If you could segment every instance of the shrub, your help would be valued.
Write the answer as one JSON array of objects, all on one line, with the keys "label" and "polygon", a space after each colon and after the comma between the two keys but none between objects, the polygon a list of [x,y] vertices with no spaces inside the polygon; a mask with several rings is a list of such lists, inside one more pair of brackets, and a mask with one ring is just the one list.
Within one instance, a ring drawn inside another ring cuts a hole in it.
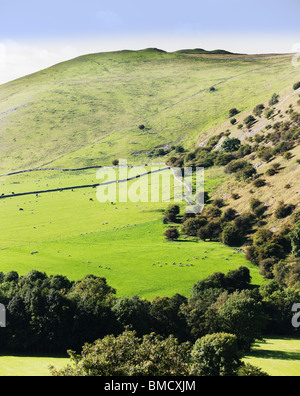
[{"label": "shrub", "polygon": [[227,138],[223,143],[221,147],[225,152],[229,153],[237,151],[240,147],[241,146],[241,142],[239,139],[235,138]]},{"label": "shrub", "polygon": [[238,114],[239,114],[239,110],[235,109],[237,108],[233,108],[229,110],[229,118],[231,118]]},{"label": "shrub", "polygon": [[235,335],[224,333],[216,333],[214,334],[205,336],[197,340],[192,350],[191,354],[193,363],[192,370],[192,375],[203,376],[234,376],[242,363],[240,359],[241,356],[238,347],[237,338]]},{"label": "shrub", "polygon": [[262,187],[266,185],[266,181],[263,179],[257,178],[259,179],[257,179],[253,182],[254,186],[258,188]]},{"label": "shrub", "polygon": [[247,127],[248,128],[249,128],[253,125],[256,120],[255,117],[251,116],[253,115],[248,115],[250,116],[246,117],[244,121]]},{"label": "shrub", "polygon": [[190,218],[185,221],[182,227],[182,232],[187,235],[190,236],[196,236],[199,229],[207,224],[207,220],[204,218]]},{"label": "shrub", "polygon": [[178,153],[183,153],[184,151],[184,147],[181,145],[177,145],[175,148],[175,152]]},{"label": "shrub", "polygon": [[237,228],[233,225],[230,224],[226,226],[225,227],[222,233],[222,243],[223,243],[228,246],[239,246],[242,242],[242,237],[239,229]]},{"label": "shrub", "polygon": [[296,90],[300,88],[300,81],[298,82],[297,82],[293,85],[293,89]]},{"label": "shrub", "polygon": [[243,180],[245,181],[253,176],[257,173],[256,169],[250,164],[249,163],[246,167],[236,173],[236,179],[239,180]]},{"label": "shrub", "polygon": [[227,165],[225,169],[225,173],[235,173],[245,168],[248,164],[248,162],[244,160],[240,159],[236,160],[233,160]]},{"label": "shrub", "polygon": [[269,105],[272,106],[276,105],[279,101],[279,95],[275,93],[274,93],[271,98],[269,102]]},{"label": "shrub", "polygon": [[224,153],[219,153],[214,161],[214,165],[219,166],[225,166],[229,163],[234,159],[234,156],[230,153],[226,153],[226,152]]},{"label": "shrub", "polygon": [[298,258],[299,256],[300,258],[300,221],[298,222],[297,222],[294,230],[291,234],[291,238],[292,250],[293,255]]},{"label": "shrub", "polygon": [[282,219],[288,217],[286,216],[290,216],[295,208],[295,206],[291,204],[287,205],[282,202],[281,202],[275,211],[275,217],[278,219]]},{"label": "shrub", "polygon": [[274,113],[274,109],[266,109],[265,113],[265,117],[268,119],[270,119]]},{"label": "shrub", "polygon": [[166,230],[164,234],[168,240],[176,240],[178,239],[180,234],[179,233],[177,229],[178,228],[171,228],[167,230]]},{"label": "shrub", "polygon": [[256,116],[261,117],[262,113],[265,108],[266,107],[262,104],[257,105],[254,109],[253,112],[253,114]]},{"label": "shrub", "polygon": [[277,173],[275,169],[271,168],[267,170],[266,173],[267,176],[272,176],[276,174]]}]

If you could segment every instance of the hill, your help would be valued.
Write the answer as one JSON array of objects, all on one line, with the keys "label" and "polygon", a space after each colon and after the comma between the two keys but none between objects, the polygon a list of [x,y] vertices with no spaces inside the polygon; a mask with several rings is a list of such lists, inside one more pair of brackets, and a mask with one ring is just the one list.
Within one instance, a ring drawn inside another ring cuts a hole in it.
[{"label": "hill", "polygon": [[113,158],[127,158],[135,164],[148,159],[147,154],[157,148],[183,143],[188,148],[194,147],[198,137],[220,124],[227,118],[228,108],[240,106],[242,111],[252,108],[256,103],[266,100],[275,91],[279,92],[297,80],[298,70],[291,66],[291,56],[281,55],[269,58],[248,56],[241,59],[228,55],[230,59],[215,59],[216,54],[205,54],[205,59],[178,52],[168,53],[154,48],[140,51],[124,51],[109,53],[92,54],[80,57],[0,86],[0,149],[1,156],[0,173],[51,165],[72,168],[102,164],[110,164]]}]

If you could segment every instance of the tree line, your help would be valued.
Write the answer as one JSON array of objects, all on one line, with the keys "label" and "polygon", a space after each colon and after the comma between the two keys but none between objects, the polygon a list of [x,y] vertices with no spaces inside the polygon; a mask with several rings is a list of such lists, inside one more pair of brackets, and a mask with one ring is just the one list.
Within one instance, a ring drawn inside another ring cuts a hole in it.
[{"label": "tree line", "polygon": [[292,306],[300,301],[300,290],[280,285],[273,279],[259,287],[252,285],[248,267],[241,267],[226,274],[215,273],[206,278],[195,283],[189,297],[177,294],[172,297],[157,297],[151,301],[137,296],[117,298],[115,289],[108,285],[105,278],[89,275],[78,281],[71,281],[62,275],[48,276],[42,272],[34,270],[23,276],[19,276],[17,272],[0,273],[0,302],[5,305],[7,313],[7,327],[1,330],[0,353],[45,353],[58,354],[65,353],[69,349],[79,352],[85,343],[91,343],[108,335],[119,336],[127,329],[136,332],[137,338],[153,333],[165,338],[173,335],[180,343],[187,342],[195,343],[200,338],[210,334],[223,333],[235,335],[238,349],[244,352],[249,351],[253,342],[265,334],[282,336],[295,335],[296,330],[291,326]]}]

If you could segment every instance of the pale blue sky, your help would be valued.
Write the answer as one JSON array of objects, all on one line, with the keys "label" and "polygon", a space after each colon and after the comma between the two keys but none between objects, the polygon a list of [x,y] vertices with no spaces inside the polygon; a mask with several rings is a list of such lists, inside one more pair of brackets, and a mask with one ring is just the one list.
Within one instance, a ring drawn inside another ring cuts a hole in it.
[{"label": "pale blue sky", "polygon": [[261,32],[276,33],[299,32],[300,0],[209,0],[205,1],[197,0],[138,0],[113,0],[109,1],[95,0],[16,0],[12,1],[1,2],[0,25],[0,38],[42,38],[92,36],[107,34],[125,34],[133,35],[174,33],[176,34],[184,32],[193,34],[202,33],[246,33]]},{"label": "pale blue sky", "polygon": [[149,47],[158,47],[170,51],[182,48],[201,48],[212,49],[221,48],[242,53],[283,52],[292,52],[293,45],[300,42],[300,0],[180,0],[128,0],[112,0],[108,1],[96,0],[21,0],[3,1],[0,10],[0,83],[69,58],[89,52],[97,52],[121,49],[139,49]]}]

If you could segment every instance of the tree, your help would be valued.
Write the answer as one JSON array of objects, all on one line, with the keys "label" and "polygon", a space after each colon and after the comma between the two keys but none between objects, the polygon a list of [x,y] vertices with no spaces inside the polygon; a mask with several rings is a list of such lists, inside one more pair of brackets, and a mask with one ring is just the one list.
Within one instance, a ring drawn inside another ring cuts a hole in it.
[{"label": "tree", "polygon": [[256,120],[254,116],[252,115],[250,115],[244,119],[245,125],[246,123],[247,128],[249,128],[253,125]]},{"label": "tree", "polygon": [[142,335],[147,333],[151,327],[152,323],[150,313],[150,302],[140,298],[139,296],[128,297],[123,297],[117,300],[116,304],[112,307],[112,311],[116,317],[117,320],[123,330],[127,327],[131,329],[136,331],[138,335]]},{"label": "tree", "polygon": [[241,244],[242,242],[242,236],[239,229],[234,226],[235,225],[229,224],[223,229],[222,236],[222,243],[228,246],[237,246]]},{"label": "tree", "polygon": [[233,108],[229,110],[229,118],[231,118],[238,114],[239,114],[239,110],[235,109],[237,108]]},{"label": "tree", "polygon": [[298,82],[297,82],[293,85],[293,89],[296,90],[300,88],[300,81]]},{"label": "tree", "polygon": [[241,142],[239,139],[235,138],[229,138],[225,140],[224,141],[221,147],[225,152],[229,153],[237,151],[240,147],[241,146]]},{"label": "tree", "polygon": [[197,340],[191,352],[193,364],[192,369],[192,374],[202,376],[234,376],[241,365],[241,355],[238,347],[237,338],[235,335],[226,333],[216,333],[211,335],[207,335]]},{"label": "tree", "polygon": [[295,226],[295,227],[294,231],[290,235],[292,247],[292,252],[295,258],[296,256],[296,258],[300,257],[300,221],[298,221]]},{"label": "tree", "polygon": [[113,167],[114,166],[118,166],[119,164],[119,160],[118,159],[114,159],[112,162]]},{"label": "tree", "polygon": [[185,221],[182,227],[182,232],[187,235],[190,236],[196,236],[199,229],[207,224],[207,219],[203,217],[204,218],[190,218]]},{"label": "tree", "polygon": [[177,228],[171,228],[167,230],[166,230],[164,234],[168,240],[176,240],[178,239],[180,235]]},{"label": "tree", "polygon": [[220,330],[237,335],[239,349],[245,351],[249,351],[252,343],[261,338],[265,324],[265,318],[263,308],[261,303],[256,301],[250,294],[250,292],[244,290],[240,292],[235,292],[229,296],[226,302],[218,309],[218,321]]},{"label": "tree", "polygon": [[262,104],[260,104],[256,106],[253,111],[253,114],[258,117],[261,117],[262,114],[264,109],[265,109],[265,106]]},{"label": "tree", "polygon": [[272,106],[276,105],[279,101],[279,95],[275,93],[274,93],[271,98],[269,102],[269,105]]},{"label": "tree", "polygon": [[52,376],[159,376],[185,376],[189,375],[189,367],[188,362],[190,351],[189,343],[179,344],[178,340],[171,336],[165,339],[153,333],[145,336],[141,339],[137,337],[135,332],[127,330],[117,337],[110,335],[98,340],[93,344],[85,344],[82,351],[81,355],[76,355],[76,352],[68,351],[71,359],[71,364],[60,370],[51,367]]}]

